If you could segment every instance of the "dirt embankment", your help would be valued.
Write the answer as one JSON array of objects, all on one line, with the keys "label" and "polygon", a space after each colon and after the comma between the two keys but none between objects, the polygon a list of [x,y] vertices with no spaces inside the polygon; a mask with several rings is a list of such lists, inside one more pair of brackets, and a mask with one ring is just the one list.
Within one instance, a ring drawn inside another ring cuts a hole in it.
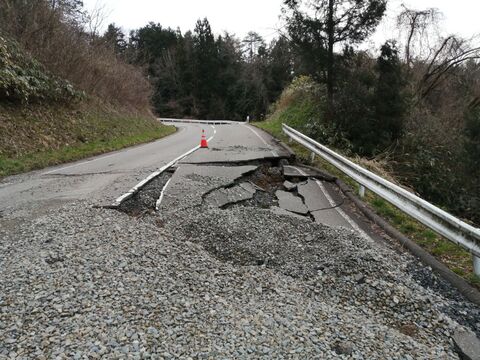
[{"label": "dirt embankment", "polygon": [[9,104],[0,104],[0,176],[17,173],[86,157],[153,140],[175,132],[175,128],[163,126],[149,113],[115,108],[97,101],[90,100],[72,104],[29,105]]}]

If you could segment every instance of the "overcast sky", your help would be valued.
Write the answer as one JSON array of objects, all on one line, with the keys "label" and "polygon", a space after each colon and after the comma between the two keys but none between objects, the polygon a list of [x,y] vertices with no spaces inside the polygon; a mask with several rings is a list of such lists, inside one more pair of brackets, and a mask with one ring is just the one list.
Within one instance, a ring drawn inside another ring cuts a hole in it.
[{"label": "overcast sky", "polygon": [[[180,28],[183,32],[193,29],[197,19],[207,17],[215,33],[219,34],[224,30],[242,37],[249,31],[256,31],[269,40],[276,36],[276,30],[282,26],[279,19],[282,0],[83,0],[87,10],[103,6],[107,18],[104,25],[113,22],[127,31],[138,28],[152,21],[167,27]],[[459,34],[465,37],[470,37],[480,32],[480,23],[478,19],[480,12],[480,0],[390,0],[386,21],[380,27],[374,38],[375,43],[383,41],[396,35],[391,29],[388,19],[392,19],[399,11],[400,4],[404,3],[410,7],[418,9],[433,7],[440,9],[445,15],[444,26],[445,32]]]}]

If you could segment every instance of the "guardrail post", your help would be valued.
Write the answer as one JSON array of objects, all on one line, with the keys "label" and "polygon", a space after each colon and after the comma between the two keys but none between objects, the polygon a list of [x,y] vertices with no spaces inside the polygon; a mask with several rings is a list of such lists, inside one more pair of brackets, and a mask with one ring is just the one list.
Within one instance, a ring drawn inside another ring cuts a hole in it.
[{"label": "guardrail post", "polygon": [[362,198],[366,197],[365,196],[365,192],[366,190],[364,186],[362,185],[360,185],[359,188],[359,196]]},{"label": "guardrail post", "polygon": [[478,276],[480,276],[480,258],[474,255],[473,256],[473,261],[474,273]]},{"label": "guardrail post", "polygon": [[313,164],[315,159],[315,155],[317,155],[313,152],[311,152],[310,159],[310,163]]}]

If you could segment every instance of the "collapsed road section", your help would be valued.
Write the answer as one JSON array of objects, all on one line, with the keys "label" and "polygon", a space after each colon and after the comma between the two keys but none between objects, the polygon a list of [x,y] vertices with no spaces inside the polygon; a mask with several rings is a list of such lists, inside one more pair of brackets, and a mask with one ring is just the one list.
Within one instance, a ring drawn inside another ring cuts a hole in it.
[{"label": "collapsed road section", "polygon": [[333,183],[333,179],[322,173],[298,166],[290,166],[287,158],[266,158],[247,161],[204,163],[184,162],[168,170],[148,184],[140,191],[120,206],[119,210],[135,215],[156,211],[164,212],[172,208],[185,208],[209,204],[224,209],[237,205],[267,208],[274,212],[306,217],[317,223],[338,227],[343,227],[355,230],[363,236],[368,237],[364,231],[342,209],[345,205],[346,199]]},{"label": "collapsed road section", "polygon": [[[24,208],[12,215],[3,212],[0,223],[0,358],[62,358],[85,359],[106,358],[215,359],[219,358],[292,359],[447,359],[474,358],[479,352],[473,347],[480,327],[479,310],[409,254],[393,248],[357,217],[350,203],[327,176],[297,165],[264,134],[229,125],[220,128],[210,149],[201,149],[153,179],[121,205],[119,211],[97,206],[105,203],[102,196],[86,200],[78,199],[53,208],[37,207],[38,216],[26,217]],[[366,232],[363,237],[341,213]],[[150,164],[135,181],[157,167]],[[162,159],[164,164],[171,161],[170,154]]]},{"label": "collapsed road section", "polygon": [[[464,300],[457,292],[408,254],[396,252],[385,243],[372,240],[382,236],[359,217],[328,175],[301,166],[286,158],[262,158],[249,160],[200,162],[198,152],[193,159],[186,158],[167,175],[128,201],[125,207],[133,214],[145,214],[142,220],[159,228],[160,233],[169,234],[178,241],[196,244],[220,262],[227,264],[235,274],[243,274],[242,268],[254,268],[261,272],[276,273],[301,287],[300,296],[309,302],[296,316],[285,312],[289,305],[277,299],[282,287],[273,282],[259,283],[254,286],[255,311],[272,315],[271,328],[258,328],[249,321],[244,323],[238,314],[232,318],[231,310],[241,305],[221,291],[208,299],[218,303],[211,317],[243,347],[247,338],[241,336],[246,326],[255,334],[270,341],[278,336],[285,336],[290,330],[297,331],[299,326],[307,332],[292,342],[301,342],[298,354],[355,355],[360,358],[456,358],[460,350],[454,345],[479,334],[480,314],[478,308]],[[290,343],[287,339],[283,346],[275,345],[267,354],[280,356]],[[259,354],[263,348],[252,347],[251,354]],[[279,326],[283,329],[273,333],[269,331]],[[317,314],[310,318],[309,311]],[[162,203],[157,202],[161,193]],[[229,287],[235,288],[236,280]]]}]

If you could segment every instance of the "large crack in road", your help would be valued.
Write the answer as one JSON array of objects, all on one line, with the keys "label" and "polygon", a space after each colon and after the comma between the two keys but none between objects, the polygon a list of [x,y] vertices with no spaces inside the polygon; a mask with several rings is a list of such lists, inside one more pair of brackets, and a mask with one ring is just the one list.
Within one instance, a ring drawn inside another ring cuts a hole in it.
[{"label": "large crack in road", "polygon": [[[259,206],[265,208],[275,207],[274,212],[282,209],[287,212],[312,218],[315,222],[315,213],[332,210],[344,203],[342,198],[337,205],[321,207],[318,202],[311,198],[312,193],[318,192],[318,188],[312,189],[313,179],[304,180],[304,176],[285,175],[285,167],[280,164],[287,164],[286,160],[272,159],[261,160],[199,164],[183,163],[179,166],[182,170],[175,176],[176,168],[162,174],[144,187],[130,199],[121,204],[119,210],[135,216],[156,210],[161,211],[176,206],[182,208],[188,207],[188,192],[194,192],[195,206],[203,206],[206,202],[225,210],[236,205],[251,206]],[[166,185],[169,185],[167,199],[165,204],[159,203],[159,196],[164,196],[167,190]],[[186,187],[185,182],[198,183]],[[318,175],[310,171],[312,178]],[[212,176],[215,172],[218,176]],[[183,201],[182,205],[177,204]]]}]

